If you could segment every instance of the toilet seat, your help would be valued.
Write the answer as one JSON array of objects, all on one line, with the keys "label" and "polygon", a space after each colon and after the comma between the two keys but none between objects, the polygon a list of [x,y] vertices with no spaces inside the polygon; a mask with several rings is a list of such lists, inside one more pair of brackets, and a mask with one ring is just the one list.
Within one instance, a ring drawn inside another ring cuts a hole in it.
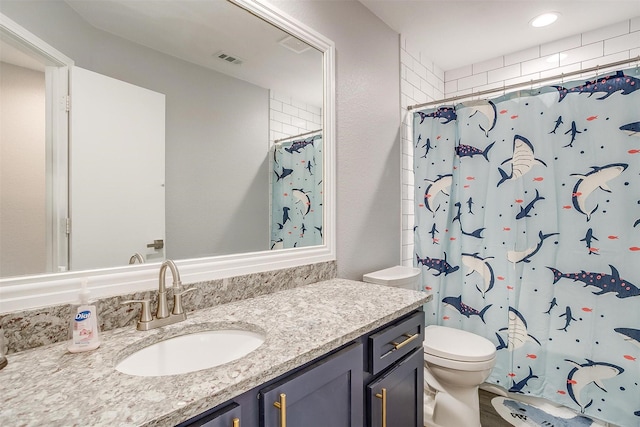
[{"label": "toilet seat", "polygon": [[425,362],[449,368],[466,371],[474,371],[492,368],[495,363],[496,348],[492,342],[483,337],[463,330],[443,326],[431,325],[425,328],[425,336],[423,344]]},{"label": "toilet seat", "polygon": [[484,361],[474,362],[467,362],[435,356],[426,352],[424,354],[424,359],[427,365],[433,365],[454,370],[471,372],[474,371],[482,371],[488,369],[492,369],[495,365],[496,360],[495,357]]}]

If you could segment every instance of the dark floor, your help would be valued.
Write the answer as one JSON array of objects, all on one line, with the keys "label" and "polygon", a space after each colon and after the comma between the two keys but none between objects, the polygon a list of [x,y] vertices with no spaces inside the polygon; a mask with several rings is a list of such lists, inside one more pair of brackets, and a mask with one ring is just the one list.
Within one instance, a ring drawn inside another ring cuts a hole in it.
[{"label": "dark floor", "polygon": [[479,393],[480,405],[480,418],[482,427],[510,427],[513,425],[506,421],[496,412],[491,403],[491,399],[498,396],[494,394],[484,390],[480,389]]}]

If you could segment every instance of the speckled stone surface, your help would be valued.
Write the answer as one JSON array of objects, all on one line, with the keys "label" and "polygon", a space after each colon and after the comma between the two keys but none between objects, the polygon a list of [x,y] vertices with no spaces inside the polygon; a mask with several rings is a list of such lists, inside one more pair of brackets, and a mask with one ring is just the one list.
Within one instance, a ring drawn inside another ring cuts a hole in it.
[{"label": "speckled stone surface", "polygon": [[[183,306],[188,312],[292,288],[334,278],[337,270],[335,260],[324,263],[319,263],[204,282],[185,284],[186,288],[196,288],[183,296]],[[65,304],[24,311],[0,314],[0,326],[4,331],[9,354],[37,347],[67,340],[70,315],[70,304]],[[121,305],[122,301],[137,299],[152,299],[152,307],[156,306],[156,292],[140,292],[101,299],[95,302],[99,315],[101,332],[136,324],[140,311],[140,304],[128,305]]]},{"label": "speckled stone surface", "polygon": [[[167,426],[181,422],[310,361],[342,345],[419,307],[430,299],[429,294],[340,279],[321,282],[191,312],[187,321],[146,332],[136,331],[133,326],[104,332],[102,346],[92,352],[69,354],[63,342],[9,355],[9,365],[0,371],[0,422],[1,426]],[[230,327],[245,328],[265,333],[266,339],[262,346],[244,357],[221,366],[181,375],[158,377],[138,377],[123,374],[115,370],[115,364],[136,350],[162,339],[191,332]]]}]

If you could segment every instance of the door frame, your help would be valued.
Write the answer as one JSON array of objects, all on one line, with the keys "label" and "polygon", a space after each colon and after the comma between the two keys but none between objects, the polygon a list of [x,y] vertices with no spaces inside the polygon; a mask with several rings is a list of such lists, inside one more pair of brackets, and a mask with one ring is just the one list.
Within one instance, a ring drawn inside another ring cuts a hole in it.
[{"label": "door frame", "polygon": [[4,15],[0,13],[0,35],[3,40],[24,52],[43,64],[45,68],[45,111],[46,189],[46,274],[68,270],[68,238],[67,229],[68,207],[68,142],[69,70],[74,61]]}]

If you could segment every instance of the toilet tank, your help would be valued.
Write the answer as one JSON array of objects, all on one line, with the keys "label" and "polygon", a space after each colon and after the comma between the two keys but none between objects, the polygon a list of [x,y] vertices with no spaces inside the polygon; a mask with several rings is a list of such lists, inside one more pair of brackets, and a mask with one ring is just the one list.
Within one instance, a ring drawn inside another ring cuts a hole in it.
[{"label": "toilet tank", "polygon": [[420,290],[420,269],[411,267],[399,266],[393,266],[395,267],[388,268],[363,275],[363,282],[378,284],[392,287],[396,287],[413,290]]}]

